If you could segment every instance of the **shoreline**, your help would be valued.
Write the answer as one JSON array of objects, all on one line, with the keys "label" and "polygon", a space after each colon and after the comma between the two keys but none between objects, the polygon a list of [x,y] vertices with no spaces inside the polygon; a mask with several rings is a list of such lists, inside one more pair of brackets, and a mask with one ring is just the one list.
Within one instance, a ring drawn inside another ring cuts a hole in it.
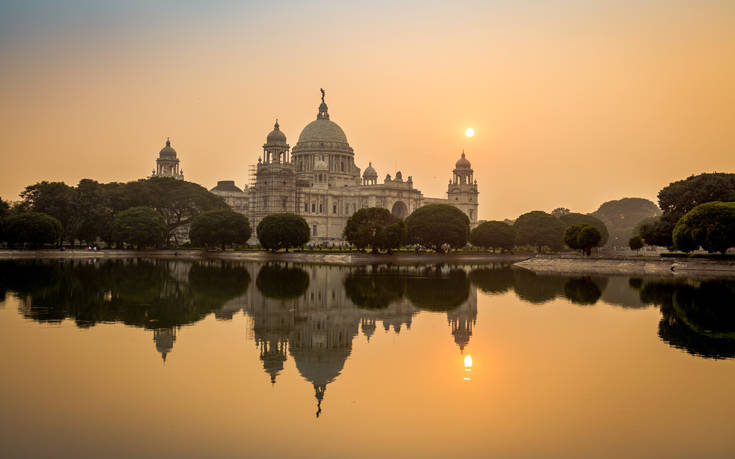
[{"label": "shoreline", "polygon": [[302,252],[274,253],[263,251],[219,252],[209,252],[201,250],[116,250],[91,252],[84,250],[69,250],[61,251],[53,250],[0,250],[0,260],[63,259],[109,259],[144,258],[195,260],[230,260],[263,262],[274,261],[351,266],[360,266],[376,264],[496,264],[511,264],[528,259],[534,255],[528,254],[453,253],[446,254],[397,252],[379,255],[356,252]]},{"label": "shoreline", "polygon": [[672,277],[708,276],[713,277],[735,277],[735,260],[682,259],[637,257],[611,257],[589,258],[566,256],[557,256],[541,255],[514,263],[514,267],[520,268],[543,274],[569,274],[573,275],[588,274],[615,275],[650,275]]},{"label": "shoreline", "polygon": [[426,264],[481,265],[504,264],[542,274],[593,275],[649,275],[671,277],[698,276],[735,277],[735,260],[682,259],[651,257],[595,257],[591,258],[567,254],[550,255],[524,254],[456,253],[450,254],[398,252],[380,255],[357,252],[304,252],[272,253],[264,251],[209,252],[201,250],[113,250],[92,252],[84,250],[46,250],[0,250],[0,260],[20,260],[45,259],[74,260],[142,258],[193,260],[222,260],[264,262],[276,261],[293,263],[359,266],[382,264],[407,265]]}]

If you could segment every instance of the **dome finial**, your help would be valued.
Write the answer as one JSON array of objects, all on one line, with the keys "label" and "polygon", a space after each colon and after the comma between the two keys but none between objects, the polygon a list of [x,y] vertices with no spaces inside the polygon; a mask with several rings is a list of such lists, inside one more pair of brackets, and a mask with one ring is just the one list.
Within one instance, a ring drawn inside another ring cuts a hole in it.
[{"label": "dome finial", "polygon": [[167,147],[170,147],[170,139],[171,138],[167,137],[166,144]]},{"label": "dome finial", "polygon": [[274,127],[277,131],[279,128],[279,126],[278,119],[276,118],[274,126]]},{"label": "dome finial", "polygon": [[328,108],[326,103],[325,102],[324,97],[325,99],[325,90],[322,88],[320,88],[321,94],[321,103],[319,107],[318,116],[317,114],[317,119],[324,119],[329,120]]}]

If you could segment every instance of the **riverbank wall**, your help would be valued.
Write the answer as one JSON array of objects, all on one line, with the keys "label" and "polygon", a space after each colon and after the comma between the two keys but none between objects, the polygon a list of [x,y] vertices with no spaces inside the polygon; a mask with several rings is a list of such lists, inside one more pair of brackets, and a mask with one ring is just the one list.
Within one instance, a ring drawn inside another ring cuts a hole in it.
[{"label": "riverbank wall", "polygon": [[586,274],[659,276],[674,277],[678,276],[685,277],[697,276],[716,277],[735,277],[735,261],[696,259],[678,259],[643,257],[627,257],[593,258],[578,256],[549,256],[543,255],[522,260],[513,264],[514,267],[526,269],[538,273],[546,273],[580,275]]}]

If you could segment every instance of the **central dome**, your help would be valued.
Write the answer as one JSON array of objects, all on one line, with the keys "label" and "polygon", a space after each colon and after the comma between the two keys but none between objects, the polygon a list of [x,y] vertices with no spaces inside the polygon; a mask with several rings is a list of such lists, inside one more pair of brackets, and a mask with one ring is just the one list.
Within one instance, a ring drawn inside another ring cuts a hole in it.
[{"label": "central dome", "polygon": [[308,124],[302,131],[297,142],[334,142],[347,144],[347,138],[340,126],[328,119],[317,119]]}]

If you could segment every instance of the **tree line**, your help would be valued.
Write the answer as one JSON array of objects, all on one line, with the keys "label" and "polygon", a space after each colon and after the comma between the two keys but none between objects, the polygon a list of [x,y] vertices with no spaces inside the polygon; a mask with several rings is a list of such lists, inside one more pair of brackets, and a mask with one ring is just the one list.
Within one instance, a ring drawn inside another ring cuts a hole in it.
[{"label": "tree line", "polygon": [[[735,246],[735,174],[723,173],[705,173],[674,182],[661,189],[658,195],[659,205],[662,211],[662,216],[645,220],[639,224],[637,229],[638,235],[646,244],[673,248],[686,252],[702,248],[707,251],[724,253],[730,248]],[[631,246],[640,245],[640,241],[634,238],[630,240]]]}]

